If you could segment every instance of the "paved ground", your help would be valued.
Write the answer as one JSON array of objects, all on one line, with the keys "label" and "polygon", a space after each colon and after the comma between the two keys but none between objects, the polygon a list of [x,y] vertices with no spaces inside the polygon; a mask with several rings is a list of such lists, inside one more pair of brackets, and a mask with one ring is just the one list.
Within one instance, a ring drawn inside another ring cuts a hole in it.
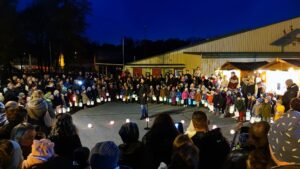
[{"label": "paved ground", "polygon": [[[91,148],[98,142],[112,140],[117,144],[121,144],[121,140],[118,134],[121,125],[125,123],[126,119],[131,119],[129,120],[138,124],[140,131],[140,140],[147,131],[143,129],[146,127],[146,120],[139,120],[140,116],[139,111],[139,105],[135,103],[123,104],[125,103],[107,103],[102,105],[91,108],[84,109],[74,114],[73,117],[74,122],[78,128],[80,137],[83,145]],[[184,127],[186,129],[191,118],[192,112],[200,108],[193,107],[188,108],[159,104],[148,104],[150,119],[149,125],[151,125],[157,115],[164,112],[171,114],[171,115],[175,122],[185,120]],[[212,113],[207,113],[207,114],[211,122],[210,128],[212,125],[216,125],[221,128],[223,133],[227,138],[230,142],[232,140],[232,136],[229,131],[235,127],[236,123],[233,118],[228,118],[222,119],[211,114]],[[93,127],[91,128],[88,127],[89,122]],[[110,121],[114,121],[113,125],[110,124]]]}]

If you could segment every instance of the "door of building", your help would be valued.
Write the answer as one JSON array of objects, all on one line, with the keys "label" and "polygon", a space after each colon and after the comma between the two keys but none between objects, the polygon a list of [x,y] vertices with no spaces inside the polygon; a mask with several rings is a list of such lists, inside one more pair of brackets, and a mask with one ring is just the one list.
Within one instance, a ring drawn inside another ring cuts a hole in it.
[{"label": "door of building", "polygon": [[152,68],[152,75],[155,76],[159,76],[162,72],[161,68]]},{"label": "door of building", "polygon": [[133,68],[133,75],[136,76],[141,76],[142,74],[142,68],[140,68],[136,67],[138,68]]}]

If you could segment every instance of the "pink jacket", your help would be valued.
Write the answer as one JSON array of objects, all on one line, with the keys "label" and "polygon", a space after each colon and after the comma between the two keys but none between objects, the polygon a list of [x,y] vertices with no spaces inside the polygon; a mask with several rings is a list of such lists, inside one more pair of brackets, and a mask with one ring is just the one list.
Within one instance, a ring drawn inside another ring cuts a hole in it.
[{"label": "pink jacket", "polygon": [[188,91],[183,91],[182,96],[182,98],[183,100],[188,99],[189,95]]}]

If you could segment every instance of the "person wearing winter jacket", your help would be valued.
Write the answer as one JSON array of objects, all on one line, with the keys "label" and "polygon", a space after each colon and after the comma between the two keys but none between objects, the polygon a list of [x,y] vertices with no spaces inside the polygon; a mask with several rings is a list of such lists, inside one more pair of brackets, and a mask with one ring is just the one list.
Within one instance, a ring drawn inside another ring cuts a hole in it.
[{"label": "person wearing winter jacket", "polygon": [[237,95],[237,99],[235,103],[235,106],[239,113],[238,121],[243,122],[244,122],[245,118],[246,106],[244,100],[239,92]]},{"label": "person wearing winter jacket", "polygon": [[184,88],[186,89],[182,92],[182,96],[181,97],[183,101],[184,99],[184,107],[187,107],[188,103],[189,93],[188,88]]}]

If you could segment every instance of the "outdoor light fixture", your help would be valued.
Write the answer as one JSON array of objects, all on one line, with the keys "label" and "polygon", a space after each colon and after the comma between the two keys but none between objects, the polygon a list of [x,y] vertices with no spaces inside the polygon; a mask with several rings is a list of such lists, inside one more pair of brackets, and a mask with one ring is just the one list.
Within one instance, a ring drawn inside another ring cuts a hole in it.
[{"label": "outdoor light fixture", "polygon": [[181,123],[184,124],[186,122],[183,120],[181,120]]},{"label": "outdoor light fixture", "polygon": [[93,100],[91,102],[92,107],[93,105],[94,107],[94,103],[95,104]]},{"label": "outdoor light fixture", "polygon": [[70,112],[70,107],[67,107],[67,112]]},{"label": "outdoor light fixture", "polygon": [[90,122],[87,126],[89,127],[87,128],[93,128],[93,126]]},{"label": "outdoor light fixture", "polygon": [[126,121],[126,123],[130,123],[130,119],[127,118]]},{"label": "outdoor light fixture", "polygon": [[217,125],[213,125],[212,128],[213,129],[215,129],[219,127]]},{"label": "outdoor light fixture", "polygon": [[146,120],[146,127],[143,129],[147,130],[150,130],[149,123],[150,120],[148,116],[145,120]]},{"label": "outdoor light fixture", "polygon": [[115,121],[111,120],[113,121],[109,121],[111,122],[108,124],[113,125],[115,124]]}]

